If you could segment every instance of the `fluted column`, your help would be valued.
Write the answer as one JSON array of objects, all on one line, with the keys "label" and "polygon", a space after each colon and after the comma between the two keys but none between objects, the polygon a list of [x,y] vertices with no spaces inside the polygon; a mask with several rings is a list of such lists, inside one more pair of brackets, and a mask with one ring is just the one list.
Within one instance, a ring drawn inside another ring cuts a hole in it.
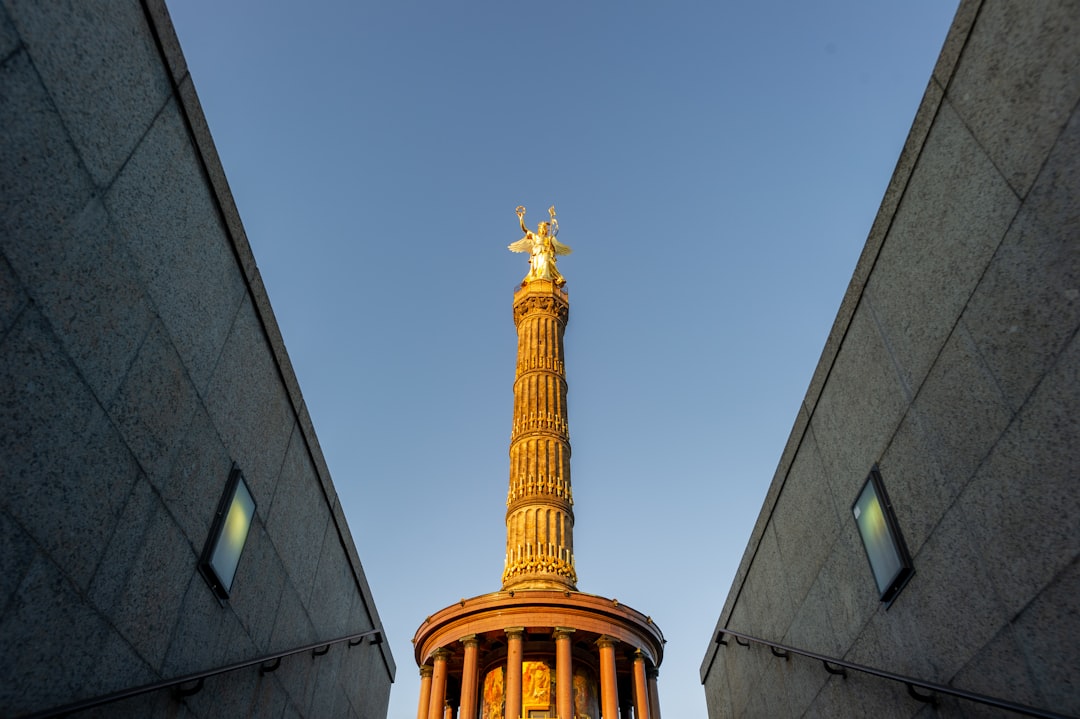
[{"label": "fluted column", "polygon": [[524,627],[515,627],[505,629],[507,637],[507,665],[505,685],[505,719],[520,719],[522,711],[522,643]]},{"label": "fluted column", "polygon": [[618,695],[614,648],[617,640],[607,636],[601,636],[596,643],[599,648],[600,660],[600,676],[601,712],[603,719],[617,719]]},{"label": "fluted column", "polygon": [[661,719],[659,698],[658,697],[658,670],[654,667],[649,667],[647,672],[650,714],[650,719]]},{"label": "fluted column", "polygon": [[556,642],[556,714],[561,719],[565,718],[573,719],[574,715],[573,698],[573,680],[571,635],[576,630],[557,626],[554,631],[554,635]]},{"label": "fluted column", "polygon": [[451,652],[443,647],[433,651],[433,674],[427,714],[428,719],[443,719],[446,699],[447,671],[447,660]]},{"label": "fluted column", "polygon": [[563,355],[563,335],[570,307],[565,292],[552,281],[533,280],[526,283],[514,294],[514,319],[518,336],[517,363],[510,451],[510,474],[506,516],[507,538],[503,588],[538,588],[575,589],[577,580],[574,564],[572,495],[570,477],[570,448],[567,417],[567,388]]},{"label": "fluted column", "polygon": [[428,719],[432,680],[433,667],[426,664],[420,667],[420,676],[421,680],[417,719]]},{"label": "fluted column", "polygon": [[649,704],[646,675],[644,654],[638,649],[635,653],[633,663],[633,692],[635,712],[635,719],[650,719]]},{"label": "fluted column", "polygon": [[465,637],[460,640],[464,647],[464,654],[460,705],[459,712],[460,719],[475,719],[477,712],[478,674],[478,637],[474,634]]}]

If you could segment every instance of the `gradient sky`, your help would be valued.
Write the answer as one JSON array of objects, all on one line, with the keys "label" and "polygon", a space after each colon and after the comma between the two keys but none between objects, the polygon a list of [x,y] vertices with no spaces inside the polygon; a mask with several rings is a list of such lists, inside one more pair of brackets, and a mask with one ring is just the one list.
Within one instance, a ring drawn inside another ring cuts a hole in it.
[{"label": "gradient sky", "polygon": [[511,315],[512,290],[528,270],[527,256],[505,250],[521,234],[513,208],[522,203],[533,228],[553,203],[572,255],[559,260],[572,301],[566,344],[579,589],[617,599],[655,618],[668,640],[659,686],[664,717],[682,719],[706,716],[699,666],[808,384],[955,11],[956,0],[809,2],[386,2],[173,0],[170,11],[398,664],[389,718],[415,717],[419,682],[409,639],[427,615],[456,601],[500,588],[516,336]]}]

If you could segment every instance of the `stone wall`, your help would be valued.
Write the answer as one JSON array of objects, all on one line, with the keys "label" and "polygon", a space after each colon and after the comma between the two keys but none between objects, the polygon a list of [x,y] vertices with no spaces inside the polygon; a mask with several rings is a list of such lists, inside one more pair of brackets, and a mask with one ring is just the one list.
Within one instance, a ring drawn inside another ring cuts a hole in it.
[{"label": "stone wall", "polygon": [[[1080,592],[1080,248],[1080,5],[1073,1],[1005,2],[962,2],[788,442],[701,667],[710,716],[954,716],[978,708],[962,700],[940,699],[936,709],[910,698],[904,686],[864,675],[830,676],[816,660],[775,658],[766,647],[715,643],[722,628],[909,676],[1080,716],[1080,613],[1076,599]],[[850,508],[873,464],[877,463],[914,561],[915,574],[890,607],[881,604]]]},{"label": "stone wall", "polygon": [[[0,7],[0,491],[0,715],[11,716],[382,626],[163,1],[1,0]],[[395,666],[387,644],[364,644],[286,659],[274,674],[248,669],[206,681],[203,691],[179,703],[164,691],[114,706],[100,715],[384,717]],[[195,568],[233,462],[244,472],[258,506],[229,602],[222,607]]]}]

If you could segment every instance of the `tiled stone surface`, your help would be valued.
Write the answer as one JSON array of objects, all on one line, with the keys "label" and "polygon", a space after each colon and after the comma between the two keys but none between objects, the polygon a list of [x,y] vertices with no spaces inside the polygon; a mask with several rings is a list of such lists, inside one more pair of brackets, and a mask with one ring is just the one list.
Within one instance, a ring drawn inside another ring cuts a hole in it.
[{"label": "tiled stone surface", "polygon": [[193,154],[190,137],[174,102],[167,103],[105,196],[106,206],[114,223],[118,227],[152,300],[198,390],[202,392],[217,362],[245,289],[236,267],[234,256],[221,224],[216,202],[208,189],[200,165]]},{"label": "tiled stone surface", "polygon": [[[191,420],[176,443],[176,450],[168,476],[156,476],[150,478],[181,529],[196,552],[201,552],[207,540],[218,502],[231,471],[232,460],[202,405],[196,405]],[[262,508],[257,506],[257,515]]]},{"label": "tiled stone surface", "polygon": [[780,555],[773,528],[770,524],[763,536],[750,572],[744,585],[741,601],[746,602],[748,606],[750,628],[744,629],[736,625],[731,628],[762,638],[777,641],[785,635],[794,613],[793,604],[786,580],[783,560]]},{"label": "tiled stone surface", "polygon": [[322,550],[309,604],[309,613],[320,637],[333,638],[361,630],[361,628],[347,626],[352,604],[357,599],[356,582],[344,553],[334,524],[328,521],[322,543]]},{"label": "tiled stone surface", "polygon": [[[929,417],[911,408],[905,415],[889,446],[879,462],[879,469],[906,545],[912,554],[917,553],[963,487],[965,478],[944,475],[940,465],[941,438],[936,435]],[[856,495],[851,495],[844,521],[854,524],[851,507]]]},{"label": "tiled stone surface", "polygon": [[[0,646],[5,648],[0,654],[0,715],[13,716],[86,698],[117,689],[120,681],[132,678],[130,671],[137,673],[141,663],[126,645],[109,641],[111,630],[99,615],[81,601],[74,587],[52,563],[39,554],[25,575],[18,592],[0,619]],[[125,674],[110,676],[105,669],[115,669],[119,666],[127,668]],[[102,667],[102,650],[110,649],[109,663]],[[142,674],[142,681],[150,681],[149,674]]]},{"label": "tiled stone surface", "polygon": [[935,455],[945,481],[954,486],[953,495],[960,490],[973,475],[1012,419],[1012,413],[992,375],[984,363],[963,323],[959,322],[943,348],[921,389],[914,405],[914,411],[924,416],[929,432],[941,443]]},{"label": "tiled stone surface", "polygon": [[0,4],[0,64],[10,55],[16,51],[21,41],[15,28],[12,24],[5,8]]},{"label": "tiled stone surface", "polygon": [[25,52],[19,51],[0,66],[0,123],[6,140],[0,144],[0,248],[25,286],[31,286],[50,270],[54,258],[62,257],[67,234],[60,232],[87,203],[93,191],[93,185],[70,141],[58,114]]},{"label": "tiled stone surface", "polygon": [[305,603],[310,600],[329,519],[329,514],[298,432],[294,432],[288,447],[288,451],[266,520],[267,531],[282,560],[286,570]]},{"label": "tiled stone surface", "polygon": [[[950,680],[949,685],[955,688],[988,696],[1037,707],[1049,707],[1038,691],[1024,651],[1024,635],[1018,633],[1015,625],[1007,624]],[[980,712],[970,703],[965,702],[965,715],[982,716],[998,716],[991,711]]]},{"label": "tiled stone surface", "polygon": [[[134,2],[93,4],[70,1],[41,4],[32,0],[4,0],[28,51],[57,105],[87,167],[99,186],[107,186],[146,130],[168,96],[170,87],[139,5]],[[78,62],[72,62],[72,48],[79,48]]]},{"label": "tiled stone surface", "polygon": [[260,653],[271,652],[270,640],[274,622],[276,618],[285,578],[284,568],[270,541],[260,517],[257,515],[249,534],[236,574],[229,602]]},{"label": "tiled stone surface", "polygon": [[42,262],[41,272],[36,273],[35,298],[73,360],[101,403],[106,404],[112,399],[148,331],[155,312],[137,278],[134,266],[109,220],[101,201],[94,198],[65,227],[62,254],[39,258]]},{"label": "tiled stone surface", "polygon": [[774,508],[772,519],[781,558],[785,563],[787,584],[796,607],[802,602],[832,547],[839,530],[839,521],[832,496],[820,489],[828,486],[819,454],[812,434],[807,432],[789,472],[787,480]]},{"label": "tiled stone surface", "polygon": [[945,100],[930,134],[866,288],[891,356],[909,393],[915,394],[1013,218],[1019,205],[1017,198]]},{"label": "tiled stone surface", "polygon": [[179,613],[179,619],[172,633],[162,670],[163,676],[179,676],[228,664],[257,656],[256,649],[234,612],[228,607],[220,606],[215,596],[202,576],[197,572],[195,562],[190,562],[187,587]]},{"label": "tiled stone surface", "polygon": [[[1077,602],[1080,591],[1080,561],[1074,560],[1032,604],[1023,611],[1014,623],[1037,686],[1045,701],[1041,705],[1069,715],[1080,715],[1080,679],[1075,668],[1080,665],[1080,650],[1075,639],[1080,635],[1080,607]],[[1036,634],[1041,638],[1037,645],[1023,639]],[[1045,627],[1052,627],[1054,631],[1046,632]]]},{"label": "tiled stone surface", "polygon": [[1071,519],[1080,516],[1080,482],[1076,482],[1076,468],[1080,466],[1080,420],[1075,409],[1080,406],[1080,336],[1076,336],[1059,358],[1057,366],[1047,375],[957,502],[963,516],[972,518],[967,524],[975,545],[984,549],[981,561],[990,575],[998,596],[1012,615],[1022,610],[1062,569],[1080,555],[1080,523]]},{"label": "tiled stone surface", "polygon": [[964,121],[1019,195],[1025,196],[1058,133],[1080,98],[1080,73],[1076,73],[1075,38],[1080,31],[1080,5],[1073,0],[1059,3],[1043,2],[1019,5],[991,2],[985,3],[964,48],[948,94]]},{"label": "tiled stone surface", "polygon": [[0,344],[28,302],[28,298],[21,285],[5,257],[0,253]]},{"label": "tiled stone surface", "polygon": [[191,422],[198,400],[190,379],[165,329],[160,322],[154,322],[116,396],[109,407],[111,417],[145,472],[156,480],[168,476],[176,453],[176,439]]},{"label": "tiled stone surface", "polygon": [[295,425],[295,417],[283,387],[277,380],[277,368],[268,350],[263,332],[249,299],[245,298],[238,312],[206,392],[206,407],[228,450],[244,472],[257,503],[262,505],[272,496]]},{"label": "tiled stone surface", "polygon": [[889,355],[875,324],[872,310],[863,302],[855,313],[827,383],[824,388],[811,424],[813,435],[821,454],[838,517],[847,517],[851,504],[874,463],[878,461],[906,408],[908,401]]},{"label": "tiled stone surface", "polygon": [[[104,548],[139,470],[111,424],[77,374],[44,319],[32,308],[27,309],[0,347],[0,451],[7,467],[0,502],[81,588],[85,588]],[[79,507],[79,512],[55,512],[57,507]]]},{"label": "tiled stone surface", "polygon": [[[282,594],[277,618],[272,634],[271,644],[276,648],[285,649],[314,642],[319,639],[306,614],[298,594],[289,581],[285,583]],[[307,707],[314,689],[314,679],[313,664],[309,655],[301,655],[284,659],[280,679],[291,700],[298,707]]]},{"label": "tiled stone surface", "polygon": [[7,604],[21,583],[22,579],[37,551],[32,539],[6,511],[0,510],[0,536],[3,540],[0,544],[0,618],[5,614]]},{"label": "tiled stone surface", "polygon": [[830,626],[840,647],[849,647],[880,604],[874,580],[854,522],[843,524],[833,551],[824,566],[818,580],[823,590],[828,591],[829,597],[826,606]]},{"label": "tiled stone surface", "polygon": [[1080,324],[1080,215],[1075,198],[1080,197],[1080,168],[1075,160],[1080,154],[1080,115],[1078,111],[1060,138],[1014,224],[999,248],[972,298],[963,318],[993,374],[1013,409],[1018,410],[1042,375],[1047,371]]},{"label": "tiled stone surface", "polygon": [[135,487],[114,532],[112,539],[91,585],[89,598],[149,664],[157,670],[162,666],[190,579],[189,572],[197,557],[149,484],[141,481]]},{"label": "tiled stone surface", "polygon": [[935,66],[932,76],[941,87],[947,87],[951,80],[958,60],[962,52],[973,24],[977,16],[983,0],[967,0],[961,3],[953,20]]}]

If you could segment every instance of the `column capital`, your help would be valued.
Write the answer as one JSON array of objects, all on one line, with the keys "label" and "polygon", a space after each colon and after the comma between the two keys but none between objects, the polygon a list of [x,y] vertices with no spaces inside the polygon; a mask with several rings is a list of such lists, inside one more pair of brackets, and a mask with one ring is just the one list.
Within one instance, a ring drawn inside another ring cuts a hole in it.
[{"label": "column capital", "polygon": [[613,637],[606,635],[601,635],[595,642],[600,648],[613,647],[620,642],[619,640]]},{"label": "column capital", "polygon": [[521,637],[524,632],[524,627],[508,627],[503,630],[509,638],[517,637]]},{"label": "column capital", "polygon": [[659,670],[654,666],[646,666],[646,676],[650,679],[654,679],[658,678],[659,674]]},{"label": "column capital", "polygon": [[425,664],[419,668],[419,674],[421,678],[430,678],[433,673],[433,665]]},{"label": "column capital", "polygon": [[634,650],[634,661],[640,661],[644,662],[646,660],[646,656],[644,652],[639,648]]},{"label": "column capital", "polygon": [[441,647],[432,652],[433,659],[437,660],[441,659],[445,660],[447,658],[452,654],[451,650],[445,647]]},{"label": "column capital", "polygon": [[572,628],[562,627],[555,626],[553,630],[553,635],[555,639],[569,638],[576,630]]},{"label": "column capital", "polygon": [[478,646],[479,640],[478,635],[473,634],[460,638],[459,640],[463,645],[467,647],[472,646]]}]

